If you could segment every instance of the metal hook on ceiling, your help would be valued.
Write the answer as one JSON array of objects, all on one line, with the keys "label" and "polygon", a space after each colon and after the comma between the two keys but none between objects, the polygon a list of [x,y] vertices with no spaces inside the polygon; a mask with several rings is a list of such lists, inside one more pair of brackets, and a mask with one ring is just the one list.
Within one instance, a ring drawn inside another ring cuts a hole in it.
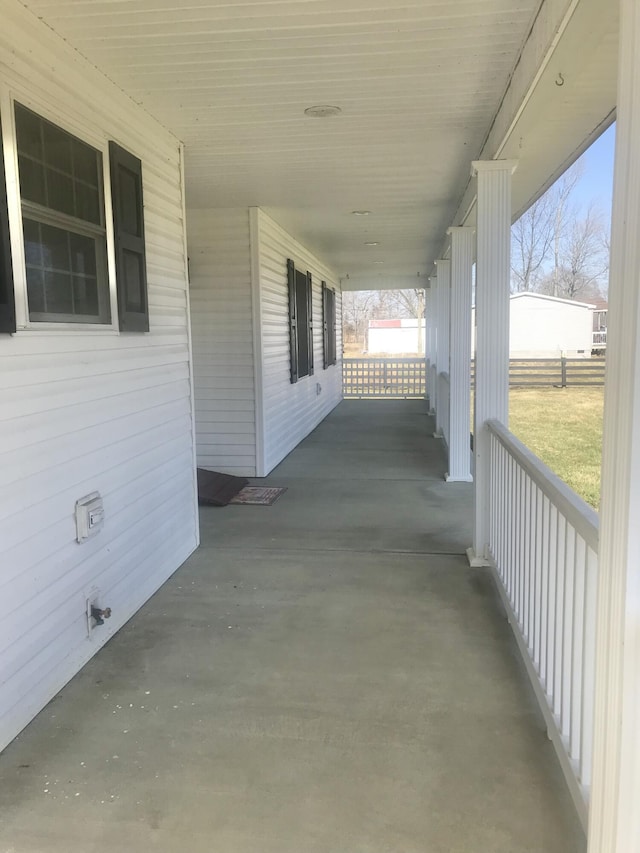
[{"label": "metal hook on ceiling", "polygon": [[555,81],[556,86],[561,87],[565,84],[565,80],[561,71]]}]

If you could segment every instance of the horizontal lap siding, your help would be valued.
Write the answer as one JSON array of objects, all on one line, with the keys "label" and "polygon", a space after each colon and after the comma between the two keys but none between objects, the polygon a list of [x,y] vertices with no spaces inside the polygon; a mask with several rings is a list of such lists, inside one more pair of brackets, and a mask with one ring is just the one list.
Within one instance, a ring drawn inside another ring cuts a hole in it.
[{"label": "horizontal lap siding", "polygon": [[[180,565],[198,544],[194,486],[188,306],[184,256],[182,199],[179,144],[28,12],[10,4],[0,32],[0,78],[72,121],[78,129],[112,138],[142,158],[150,313],[150,334],[126,334],[64,330],[20,332],[0,339],[0,748],[10,741],[27,722]],[[74,501],[96,489],[104,497],[105,525],[97,536],[80,545],[75,542]],[[98,589],[102,605],[112,607],[112,618],[88,638],[85,617],[86,598]]]},{"label": "horizontal lap siding", "polygon": [[[261,310],[262,366],[263,383],[265,470],[270,471],[290,452],[323,420],[342,398],[341,355],[342,351],[341,328],[341,296],[339,283],[333,273],[267,215],[259,211],[259,251]],[[311,272],[313,284],[314,355],[314,375],[302,378],[294,385],[290,381],[290,357],[287,270],[287,258],[293,259],[297,269]],[[337,332],[337,347],[338,363],[323,370],[322,280],[336,290]],[[317,393],[318,384],[322,390]]]},{"label": "horizontal lap siding", "polygon": [[194,369],[198,466],[237,475],[256,476],[256,430],[252,328],[252,305],[248,208],[229,210],[191,210],[188,217],[188,237],[194,358]]}]

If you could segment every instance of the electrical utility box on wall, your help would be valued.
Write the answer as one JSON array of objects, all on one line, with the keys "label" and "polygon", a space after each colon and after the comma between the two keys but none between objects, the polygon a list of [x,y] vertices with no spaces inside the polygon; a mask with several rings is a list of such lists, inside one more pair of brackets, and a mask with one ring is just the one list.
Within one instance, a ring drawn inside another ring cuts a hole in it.
[{"label": "electrical utility box on wall", "polygon": [[75,507],[76,529],[76,536],[78,543],[82,542],[98,533],[102,527],[104,522],[104,511],[102,498],[98,492],[93,492],[77,501]]}]

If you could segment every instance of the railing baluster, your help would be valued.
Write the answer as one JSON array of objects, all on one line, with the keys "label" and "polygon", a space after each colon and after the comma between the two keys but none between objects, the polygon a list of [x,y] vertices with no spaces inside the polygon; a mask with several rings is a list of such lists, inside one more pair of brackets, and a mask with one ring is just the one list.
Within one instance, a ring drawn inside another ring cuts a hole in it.
[{"label": "railing baluster", "polygon": [[574,576],[572,654],[572,685],[571,716],[572,714],[570,755],[575,761],[580,761],[580,750],[582,742],[581,732],[582,724],[583,674],[582,663],[584,648],[585,586],[586,556],[586,545],[582,538],[575,534],[574,539]]},{"label": "railing baluster", "polygon": [[581,733],[582,737],[581,750],[581,781],[585,788],[590,788],[592,773],[592,736],[594,720],[595,670],[596,638],[595,631],[597,600],[597,555],[591,548],[587,548],[585,558],[585,587],[583,633],[582,641],[583,647],[582,670],[583,686],[582,719]]}]

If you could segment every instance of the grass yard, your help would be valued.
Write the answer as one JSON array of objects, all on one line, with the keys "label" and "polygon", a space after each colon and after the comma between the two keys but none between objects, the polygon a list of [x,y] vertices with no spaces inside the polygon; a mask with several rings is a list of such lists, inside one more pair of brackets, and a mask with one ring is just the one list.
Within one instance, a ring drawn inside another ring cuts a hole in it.
[{"label": "grass yard", "polygon": [[510,430],[546,463],[550,468],[590,504],[598,510],[600,497],[600,471],[602,444],[603,387],[570,387],[565,389],[557,388],[513,388],[510,392]]}]

